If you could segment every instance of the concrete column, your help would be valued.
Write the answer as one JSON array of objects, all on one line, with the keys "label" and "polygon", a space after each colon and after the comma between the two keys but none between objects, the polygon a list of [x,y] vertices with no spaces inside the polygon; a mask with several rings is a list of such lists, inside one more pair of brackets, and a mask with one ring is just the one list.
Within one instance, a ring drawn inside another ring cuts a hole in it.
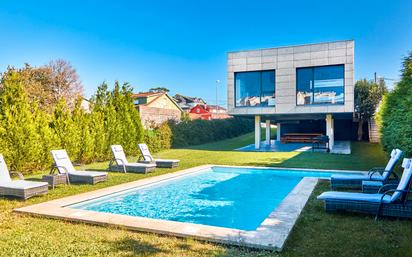
[{"label": "concrete column", "polygon": [[280,143],[281,135],[281,123],[277,123],[277,136],[276,141],[279,141]]},{"label": "concrete column", "polygon": [[333,116],[331,114],[327,114],[326,117],[326,133],[329,138],[329,146],[332,151],[334,144],[334,123]]},{"label": "concrete column", "polygon": [[266,135],[265,140],[266,138],[265,143],[268,145],[270,145],[270,141],[271,129],[271,125],[270,120],[266,120],[266,131],[265,129],[266,134],[265,137]]},{"label": "concrete column", "polygon": [[260,126],[261,121],[261,117],[258,115],[256,115],[255,118],[255,149],[260,149],[260,145],[261,131],[261,124]]}]

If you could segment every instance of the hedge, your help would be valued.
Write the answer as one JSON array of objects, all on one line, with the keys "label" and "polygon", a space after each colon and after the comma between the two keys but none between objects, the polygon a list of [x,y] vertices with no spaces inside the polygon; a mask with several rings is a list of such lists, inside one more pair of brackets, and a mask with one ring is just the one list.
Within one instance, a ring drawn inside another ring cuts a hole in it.
[{"label": "hedge", "polygon": [[378,123],[380,127],[381,137],[381,143],[385,151],[389,152],[394,148],[398,148],[405,152],[405,156],[409,157],[412,156],[412,52],[405,58],[403,62],[402,78],[400,82],[396,84],[394,90],[385,96],[382,102],[378,115]]},{"label": "hedge", "polygon": [[183,121],[179,123],[173,122],[170,123],[172,134],[172,147],[182,147],[201,144],[225,139],[234,137],[253,131],[254,127],[254,120],[236,117],[232,118],[219,120],[203,120]]}]

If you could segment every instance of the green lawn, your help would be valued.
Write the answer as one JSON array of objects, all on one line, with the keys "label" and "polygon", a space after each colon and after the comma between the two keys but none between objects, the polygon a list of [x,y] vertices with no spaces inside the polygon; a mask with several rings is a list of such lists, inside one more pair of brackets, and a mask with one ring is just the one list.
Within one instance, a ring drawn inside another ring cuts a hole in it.
[{"label": "green lawn", "polygon": [[[318,153],[254,153],[236,152],[230,150],[253,142],[253,134],[247,134],[242,137],[185,149],[177,149],[161,152],[159,156],[169,158],[177,158],[181,160],[181,167],[173,170],[159,169],[153,174],[149,175],[110,173],[108,182],[95,185],[80,185],[62,186],[50,191],[47,196],[37,197],[24,201],[0,198],[0,256],[153,256],[390,256],[412,256],[412,222],[406,220],[382,219],[375,221],[373,217],[361,215],[347,214],[332,215],[324,213],[322,203],[314,199],[318,194],[328,189],[328,182],[322,182],[318,185],[298,221],[282,253],[278,254],[274,252],[253,250],[188,239],[184,239],[147,233],[132,232],[119,228],[110,228],[35,217],[13,213],[13,208],[32,204],[113,185],[203,164],[220,164],[295,167],[366,170],[374,166],[381,166],[387,161],[378,144],[352,143],[353,155],[337,155]],[[87,169],[105,169],[108,162],[86,165]],[[39,178],[42,174],[39,172],[32,177]]]}]

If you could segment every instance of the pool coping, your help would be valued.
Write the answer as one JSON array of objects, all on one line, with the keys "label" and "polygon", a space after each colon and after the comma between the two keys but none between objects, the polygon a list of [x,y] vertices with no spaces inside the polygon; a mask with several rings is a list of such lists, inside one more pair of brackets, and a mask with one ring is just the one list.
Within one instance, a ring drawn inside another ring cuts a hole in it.
[{"label": "pool coping", "polygon": [[[161,182],[166,180],[175,179],[185,175],[192,174],[211,167],[231,167],[263,169],[305,170],[329,172],[333,170],[323,170],[292,168],[282,168],[239,166],[217,165],[202,165],[175,172],[138,180],[93,191],[87,192],[21,208],[14,209],[15,212],[28,214],[45,217],[92,224],[110,226],[119,226],[131,230],[156,233],[180,237],[187,237],[221,243],[280,251],[283,247],[294,225],[310,196],[318,181],[318,178],[308,177],[304,177],[295,187],[269,215],[256,230],[250,231],[205,225],[181,222],[139,217],[117,214],[105,213],[85,210],[66,208],[66,206],[101,197],[114,193]],[[347,171],[335,170],[339,172],[360,172],[358,171]]]}]

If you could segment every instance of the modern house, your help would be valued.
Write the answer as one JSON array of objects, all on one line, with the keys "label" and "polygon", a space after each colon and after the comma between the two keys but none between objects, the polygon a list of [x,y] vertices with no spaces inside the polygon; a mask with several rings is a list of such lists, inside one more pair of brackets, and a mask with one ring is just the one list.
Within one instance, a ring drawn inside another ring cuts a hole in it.
[{"label": "modern house", "polygon": [[174,99],[164,92],[145,92],[143,93],[133,94],[132,97],[134,99],[134,103],[138,110],[143,125],[147,128],[158,125],[169,120],[173,120],[180,121],[183,110],[180,107],[174,100]]},{"label": "modern house", "polygon": [[261,122],[266,121],[266,143],[270,143],[270,123],[277,124],[277,141],[286,133],[321,133],[329,136],[330,146],[333,150],[335,140],[350,140],[354,107],[354,40],[349,40],[333,42],[242,51],[229,52],[227,56],[228,70],[228,109],[229,115],[237,116],[254,117],[255,121],[255,148],[261,148]]}]

